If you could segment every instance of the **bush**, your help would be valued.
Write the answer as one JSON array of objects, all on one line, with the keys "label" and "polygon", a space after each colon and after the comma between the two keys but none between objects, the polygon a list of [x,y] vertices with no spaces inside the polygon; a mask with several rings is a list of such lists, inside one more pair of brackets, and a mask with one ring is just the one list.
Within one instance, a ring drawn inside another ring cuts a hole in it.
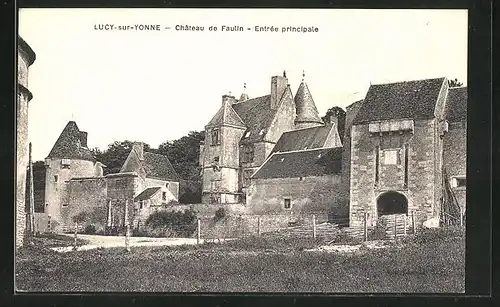
[{"label": "bush", "polygon": [[90,224],[85,227],[84,232],[86,234],[95,234],[96,232],[96,227],[94,225]]},{"label": "bush", "polygon": [[152,213],[148,218],[145,223],[146,226],[156,232],[160,231],[163,235],[172,235],[184,237],[189,237],[195,232],[197,227],[196,222],[197,218],[195,212],[192,210],[185,210],[184,212],[176,211],[160,211]]},{"label": "bush", "polygon": [[226,216],[226,212],[224,208],[220,208],[215,212],[214,219],[213,217],[214,222],[217,222],[225,218]]}]

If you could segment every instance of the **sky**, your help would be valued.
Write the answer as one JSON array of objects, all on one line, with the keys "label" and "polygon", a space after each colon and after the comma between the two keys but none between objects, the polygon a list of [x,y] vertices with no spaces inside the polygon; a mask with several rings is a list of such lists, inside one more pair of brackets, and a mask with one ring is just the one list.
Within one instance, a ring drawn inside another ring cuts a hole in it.
[{"label": "sky", "polygon": [[[201,131],[221,106],[221,96],[230,92],[238,98],[246,85],[249,98],[269,95],[271,77],[286,72],[292,91],[296,93],[303,73],[321,117],[332,106],[345,107],[365,96],[370,84],[386,83],[439,77],[456,78],[467,85],[467,10],[396,10],[216,9],[66,9],[28,8],[19,11],[19,34],[36,52],[36,60],[30,68],[28,87],[34,95],[29,105],[29,140],[33,145],[33,160],[44,160],[68,121],[74,120],[82,131],[88,132],[88,146],[103,149],[115,141],[131,140],[145,142],[155,147],[166,141],[177,139],[193,131]],[[104,24],[113,24],[115,28],[126,25],[159,24],[162,31],[110,30],[95,30]],[[318,27],[318,32],[296,33],[282,33],[281,28],[289,26]],[[204,31],[175,31],[176,25],[204,26]],[[279,32],[260,32],[245,30],[257,26],[277,27]],[[245,31],[220,31],[223,25],[244,27]],[[219,31],[208,31],[209,26],[217,26]]]}]

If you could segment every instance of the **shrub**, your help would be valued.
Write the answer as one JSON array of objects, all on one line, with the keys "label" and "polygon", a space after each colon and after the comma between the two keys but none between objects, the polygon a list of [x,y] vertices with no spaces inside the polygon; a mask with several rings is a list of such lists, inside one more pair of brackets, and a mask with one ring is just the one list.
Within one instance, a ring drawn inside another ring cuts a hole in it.
[{"label": "shrub", "polygon": [[411,237],[411,241],[418,244],[422,244],[436,242],[441,242],[446,240],[450,238],[461,237],[465,237],[465,229],[461,227],[457,226],[449,226],[451,227],[429,228],[431,229],[424,228],[420,229],[412,239]]},{"label": "shrub", "polygon": [[86,234],[95,234],[96,232],[96,227],[94,225],[90,224],[85,227],[84,232]]},{"label": "shrub", "polygon": [[217,222],[221,220],[226,217],[226,212],[224,208],[220,208],[215,212],[214,219],[213,217],[214,222]]},{"label": "shrub", "polygon": [[144,224],[148,227],[154,229],[155,232],[161,230],[161,232],[165,234],[170,233],[173,235],[185,237],[189,237],[195,232],[196,228],[196,222],[197,218],[194,211],[188,209],[183,212],[177,211],[160,211],[152,213],[148,218]]}]

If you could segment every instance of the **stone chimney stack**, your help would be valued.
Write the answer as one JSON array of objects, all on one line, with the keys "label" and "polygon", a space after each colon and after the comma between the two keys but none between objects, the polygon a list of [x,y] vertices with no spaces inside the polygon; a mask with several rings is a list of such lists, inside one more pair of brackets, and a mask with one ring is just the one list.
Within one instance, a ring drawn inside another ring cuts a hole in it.
[{"label": "stone chimney stack", "polygon": [[137,154],[139,158],[139,160],[143,161],[144,159],[144,144],[141,142],[134,142],[133,145],[133,149]]},{"label": "stone chimney stack", "polygon": [[87,132],[80,131],[79,134],[80,139],[80,143],[82,147],[86,147],[88,146],[87,142],[88,134]]},{"label": "stone chimney stack", "polygon": [[284,71],[282,76],[273,76],[271,79],[271,109],[276,109],[284,92],[286,89],[288,84],[288,80],[286,76],[286,72]]},{"label": "stone chimney stack", "polygon": [[223,106],[226,101],[230,103],[231,104],[233,104],[237,102],[237,101],[233,95],[232,95],[230,91],[229,93],[222,96],[222,105],[223,103]]}]

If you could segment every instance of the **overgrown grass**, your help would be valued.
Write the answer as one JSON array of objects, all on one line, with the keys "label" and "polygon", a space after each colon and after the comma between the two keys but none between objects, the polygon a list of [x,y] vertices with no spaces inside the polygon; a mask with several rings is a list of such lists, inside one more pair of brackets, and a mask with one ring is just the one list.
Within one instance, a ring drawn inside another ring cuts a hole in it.
[{"label": "overgrown grass", "polygon": [[[300,251],[314,243],[310,239],[296,245],[286,239],[281,240],[252,237],[222,244],[208,244],[195,247],[138,247],[127,253],[121,248],[73,252],[59,255],[49,251],[40,252],[35,249],[23,249],[31,257],[17,258],[16,280],[18,289],[33,291],[88,291],[219,292],[319,292],[327,293],[338,292],[463,292],[465,275],[465,246],[463,236],[453,234],[449,231],[438,234],[432,230],[408,239],[402,247],[393,247],[356,254],[341,254]],[[268,253],[269,248],[275,252]]]}]

